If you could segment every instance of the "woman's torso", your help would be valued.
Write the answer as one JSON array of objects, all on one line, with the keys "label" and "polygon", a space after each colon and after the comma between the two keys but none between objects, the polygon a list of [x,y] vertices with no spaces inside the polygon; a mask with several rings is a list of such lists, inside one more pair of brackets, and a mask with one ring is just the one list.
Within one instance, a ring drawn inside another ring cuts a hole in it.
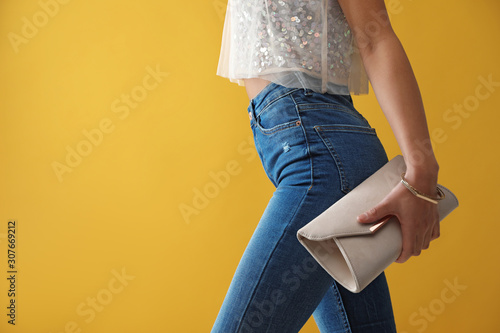
[{"label": "woman's torso", "polygon": [[268,85],[271,81],[259,78],[253,78],[249,79],[243,79],[245,83],[245,86],[247,94],[250,100],[252,99],[260,93],[264,87]]},{"label": "woman's torso", "polygon": [[269,2],[262,0],[229,0],[227,10],[217,74],[241,85],[247,82],[251,85],[247,89],[249,96],[256,96],[266,83],[273,82],[288,87],[308,88],[322,93],[327,92],[333,94],[368,93],[368,82],[358,54],[354,52],[352,34],[337,0],[325,0],[305,2],[293,2],[285,1]]}]

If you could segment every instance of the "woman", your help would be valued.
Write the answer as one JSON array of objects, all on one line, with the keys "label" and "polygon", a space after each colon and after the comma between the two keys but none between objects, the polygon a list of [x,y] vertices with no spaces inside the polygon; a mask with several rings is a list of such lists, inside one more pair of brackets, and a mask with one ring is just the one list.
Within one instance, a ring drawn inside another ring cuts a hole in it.
[{"label": "woman", "polygon": [[[383,0],[318,0],[314,1],[230,0],[227,9],[218,74],[245,86],[250,100],[248,111],[257,151],[266,172],[276,189],[241,259],[212,330],[218,333],[241,332],[298,332],[312,314],[321,332],[396,332],[389,291],[384,272],[359,294],[351,293],[335,282],[314,260],[296,238],[297,231],[385,164],[388,159],[375,131],[364,117],[354,108],[350,94],[367,94],[369,80],[400,147],[407,167],[405,178],[409,184],[431,197],[437,197],[438,164],[432,150],[422,101],[414,75],[404,50],[392,29]],[[396,262],[402,263],[429,247],[430,241],[440,236],[437,206],[416,196],[399,183],[381,202],[357,218],[360,223],[371,223],[387,215],[396,215],[401,224],[403,239],[402,252]]]}]

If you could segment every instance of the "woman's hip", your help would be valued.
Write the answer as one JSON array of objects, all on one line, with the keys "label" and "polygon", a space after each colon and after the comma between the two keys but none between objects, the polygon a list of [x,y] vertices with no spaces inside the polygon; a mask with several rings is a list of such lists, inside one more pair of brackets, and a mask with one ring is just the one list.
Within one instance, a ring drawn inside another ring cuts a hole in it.
[{"label": "woman's hip", "polygon": [[272,83],[251,101],[248,110],[256,148],[266,173],[275,186],[283,185],[306,186],[310,188],[314,186],[336,187],[344,193],[348,192],[388,161],[387,156],[374,128],[369,123],[354,107],[350,95],[340,95],[320,94],[308,89],[296,88],[288,88]]}]

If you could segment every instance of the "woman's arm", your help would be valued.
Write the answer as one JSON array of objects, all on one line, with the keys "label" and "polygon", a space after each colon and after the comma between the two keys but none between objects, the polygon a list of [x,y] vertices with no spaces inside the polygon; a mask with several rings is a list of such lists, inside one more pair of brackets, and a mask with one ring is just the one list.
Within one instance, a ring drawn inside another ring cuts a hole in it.
[{"label": "woman's arm", "polygon": [[[407,56],[399,40],[392,29],[383,0],[338,0],[351,28],[368,76],[380,106],[387,119],[402,152],[407,168],[405,177],[408,182],[420,191],[433,196],[437,196],[436,188],[439,167],[432,149],[423,104],[417,83]],[[439,217],[436,205],[415,196],[399,182],[387,197],[367,212],[367,217],[359,216],[358,221],[368,223],[373,222],[387,215],[396,215],[401,223],[403,239],[403,250],[396,262],[402,263],[414,255],[419,255],[422,249],[427,249],[431,240],[439,237]]]}]

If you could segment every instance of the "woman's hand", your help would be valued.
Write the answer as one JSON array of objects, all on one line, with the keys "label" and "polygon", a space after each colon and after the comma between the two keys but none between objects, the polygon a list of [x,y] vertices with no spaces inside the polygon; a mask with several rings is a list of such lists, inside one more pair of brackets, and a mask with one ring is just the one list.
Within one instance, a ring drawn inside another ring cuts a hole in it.
[{"label": "woman's hand", "polygon": [[[440,233],[439,216],[436,204],[429,202],[414,195],[400,182],[399,182],[388,195],[375,206],[365,213],[358,216],[358,221],[364,223],[372,223],[388,215],[393,215],[397,217],[401,225],[403,244],[402,251],[396,262],[403,263],[408,260],[411,256],[418,256],[423,249],[428,249],[431,241],[439,237]],[[423,181],[423,178],[418,179],[412,174],[407,173],[405,177],[409,184],[425,193],[435,197],[437,196],[436,188],[437,184],[436,180]]]}]

